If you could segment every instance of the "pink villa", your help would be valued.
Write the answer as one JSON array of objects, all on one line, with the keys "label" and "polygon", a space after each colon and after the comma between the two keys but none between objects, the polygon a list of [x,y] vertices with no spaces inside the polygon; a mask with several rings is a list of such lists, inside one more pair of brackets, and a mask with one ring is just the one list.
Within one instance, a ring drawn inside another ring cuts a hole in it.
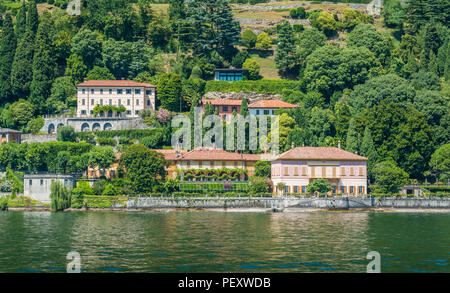
[{"label": "pink villa", "polygon": [[349,194],[367,194],[367,158],[338,148],[330,147],[296,147],[280,155],[271,163],[272,173],[272,181],[276,192],[276,186],[280,183],[285,184],[284,193],[307,193],[306,186],[315,179],[323,178],[329,181],[333,189],[332,193]]},{"label": "pink villa", "polygon": [[216,108],[221,118],[226,120],[232,116],[234,109],[238,115],[239,114],[242,101],[241,100],[225,99],[218,100],[208,99],[204,99],[202,102],[202,112],[204,113],[206,103],[210,103],[215,113]]}]

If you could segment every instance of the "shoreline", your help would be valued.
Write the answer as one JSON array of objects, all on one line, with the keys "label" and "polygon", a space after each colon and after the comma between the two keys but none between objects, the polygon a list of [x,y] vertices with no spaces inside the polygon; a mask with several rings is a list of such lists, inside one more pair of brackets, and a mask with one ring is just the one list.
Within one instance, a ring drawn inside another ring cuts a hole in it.
[{"label": "shoreline", "polygon": [[[219,212],[242,213],[304,213],[327,212],[367,212],[390,213],[450,213],[450,209],[430,208],[355,208],[343,209],[321,208],[300,207],[286,208],[282,210],[274,210],[266,208],[260,208],[256,207],[252,208],[248,207],[246,208],[136,208],[100,208],[78,209],[67,209],[63,212],[133,212],[137,213],[160,212]],[[51,209],[47,207],[13,207],[6,210],[12,212],[51,212]]]}]

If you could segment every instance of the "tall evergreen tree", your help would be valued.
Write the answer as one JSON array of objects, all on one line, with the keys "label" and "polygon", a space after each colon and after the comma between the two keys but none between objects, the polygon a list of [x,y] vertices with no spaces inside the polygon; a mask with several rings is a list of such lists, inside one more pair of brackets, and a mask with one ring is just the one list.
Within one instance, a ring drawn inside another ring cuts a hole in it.
[{"label": "tall evergreen tree", "polygon": [[34,104],[41,113],[44,113],[45,102],[50,95],[51,87],[57,73],[57,65],[54,52],[54,48],[52,42],[52,23],[49,16],[45,16],[39,25],[35,45],[36,49],[34,54],[33,65],[33,77],[30,90],[30,102]]},{"label": "tall evergreen tree", "polygon": [[15,29],[15,34],[18,41],[19,41],[24,34],[26,29],[26,10],[27,8],[25,4],[25,0],[24,2],[23,0],[22,5],[19,9],[17,16],[16,14]]},{"label": "tall evergreen tree", "polygon": [[201,1],[195,0],[187,0],[187,17],[191,22],[196,34],[192,46],[195,53],[208,56],[215,51],[231,60],[235,50],[233,45],[238,45],[240,38],[240,27],[239,22],[234,20],[231,8],[227,0],[205,0]]},{"label": "tall evergreen tree", "polygon": [[350,121],[349,128],[347,133],[346,144],[346,150],[350,152],[355,153],[358,151],[359,147],[358,133],[356,127],[356,121],[353,117]]},{"label": "tall evergreen tree", "polygon": [[249,113],[248,104],[246,99],[242,99],[241,103],[240,112],[239,114],[243,117],[245,117],[249,115]]},{"label": "tall evergreen tree", "polygon": [[184,19],[186,15],[186,9],[185,5],[184,0],[169,0],[169,14],[170,20],[174,21],[175,20]]},{"label": "tall evergreen tree", "polygon": [[26,26],[30,28],[32,32],[36,35],[38,29],[39,23],[39,18],[36,3],[34,0],[33,2],[29,4],[27,18],[26,22]]},{"label": "tall evergreen tree", "polygon": [[371,132],[368,126],[366,126],[360,149],[360,154],[368,158],[367,168],[368,172],[368,177],[373,180],[373,176],[372,171],[378,159],[378,155],[372,138]]},{"label": "tall evergreen tree", "polygon": [[34,50],[34,33],[27,26],[27,28],[17,47],[12,67],[11,74],[11,86],[12,94],[17,98],[23,98],[28,97],[32,78],[32,69]]},{"label": "tall evergreen tree", "polygon": [[17,43],[15,35],[11,16],[8,12],[5,16],[5,19],[3,23],[2,35],[0,43],[0,104],[4,104],[10,98],[11,92],[11,80],[10,78],[12,65],[16,49]]},{"label": "tall evergreen tree", "polygon": [[278,33],[278,38],[277,53],[275,57],[276,66],[278,69],[281,75],[285,76],[288,75],[297,75],[298,73],[295,43],[294,34],[293,30],[289,22],[287,21],[277,27]]}]

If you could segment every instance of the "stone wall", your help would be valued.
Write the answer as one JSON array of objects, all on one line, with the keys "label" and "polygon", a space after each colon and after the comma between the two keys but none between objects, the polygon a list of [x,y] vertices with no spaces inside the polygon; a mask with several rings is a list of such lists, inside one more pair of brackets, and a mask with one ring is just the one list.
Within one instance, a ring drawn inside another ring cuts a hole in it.
[{"label": "stone wall", "polygon": [[364,209],[383,208],[393,208],[400,209],[404,208],[415,209],[425,208],[430,209],[450,209],[450,198],[433,198],[429,199],[423,198],[385,198],[379,199],[371,197],[326,198],[165,198],[153,197],[151,198],[142,198],[130,199],[126,206],[130,209],[178,208],[257,208],[282,210],[286,208],[307,208],[330,209],[341,209],[360,208]]},{"label": "stone wall", "polygon": [[41,128],[41,132],[44,132],[49,134],[53,133],[57,133],[58,128],[62,126],[73,126],[76,132],[87,131],[121,130],[130,129],[144,129],[148,128],[141,118],[118,118],[98,117],[94,117],[80,118],[75,117],[71,118],[45,118],[44,126]]},{"label": "stone wall", "polygon": [[56,134],[36,134],[38,135],[30,134],[23,134],[22,137],[22,143],[40,143],[52,141],[57,141],[57,137]]},{"label": "stone wall", "polygon": [[203,99],[220,100],[225,99],[238,100],[247,99],[249,103],[252,103],[261,100],[280,100],[282,99],[282,95],[276,95],[260,93],[253,92],[249,93],[245,92],[229,92],[225,93],[221,92],[207,92],[203,97]]}]

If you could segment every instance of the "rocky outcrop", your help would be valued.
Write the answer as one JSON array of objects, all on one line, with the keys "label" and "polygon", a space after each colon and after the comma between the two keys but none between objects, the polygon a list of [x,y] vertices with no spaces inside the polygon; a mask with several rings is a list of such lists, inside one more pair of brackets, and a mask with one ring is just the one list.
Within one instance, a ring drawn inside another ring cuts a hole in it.
[{"label": "rocky outcrop", "polygon": [[203,97],[203,99],[207,99],[218,100],[224,99],[241,100],[245,98],[246,99],[250,102],[252,103],[256,101],[263,100],[281,100],[283,96],[279,95],[267,94],[263,93],[249,92],[251,93],[245,92],[238,92],[240,93],[232,92],[225,93],[221,92],[207,92]]}]

